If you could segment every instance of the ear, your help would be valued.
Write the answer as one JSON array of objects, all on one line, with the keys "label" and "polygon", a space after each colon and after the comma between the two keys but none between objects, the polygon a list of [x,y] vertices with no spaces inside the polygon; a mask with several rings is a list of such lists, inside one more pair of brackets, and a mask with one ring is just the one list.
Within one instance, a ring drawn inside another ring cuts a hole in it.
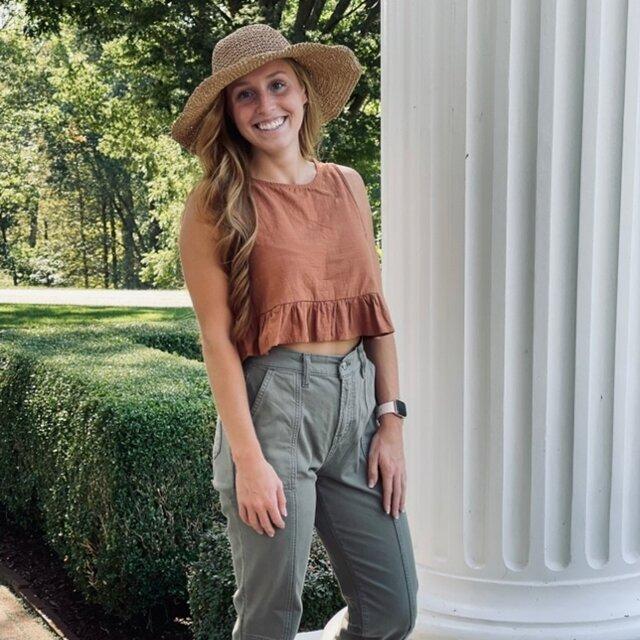
[{"label": "ear", "polygon": [[308,96],[306,86],[299,79],[298,81],[299,85],[302,92],[303,98],[303,104],[306,104],[308,101]]}]

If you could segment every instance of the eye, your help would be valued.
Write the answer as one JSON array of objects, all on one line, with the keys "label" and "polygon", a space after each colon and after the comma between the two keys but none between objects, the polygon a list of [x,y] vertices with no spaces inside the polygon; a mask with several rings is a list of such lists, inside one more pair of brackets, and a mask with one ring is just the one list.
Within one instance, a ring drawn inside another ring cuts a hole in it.
[{"label": "eye", "polygon": [[[246,89],[242,90],[240,90],[235,96],[237,100],[243,100],[245,96],[246,95],[251,93],[251,91]],[[285,82],[281,80],[277,79],[272,83],[272,87],[278,85],[282,85],[282,87],[286,87],[287,86],[286,82]]]}]

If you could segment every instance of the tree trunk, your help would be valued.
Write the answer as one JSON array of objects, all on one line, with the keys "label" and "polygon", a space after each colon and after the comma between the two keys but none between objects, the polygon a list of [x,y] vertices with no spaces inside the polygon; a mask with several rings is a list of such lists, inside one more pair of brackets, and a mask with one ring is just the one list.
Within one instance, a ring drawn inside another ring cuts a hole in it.
[{"label": "tree trunk", "polygon": [[114,211],[110,208],[108,212],[111,238],[110,237],[111,259],[112,267],[111,271],[112,275],[113,288],[117,290],[119,282],[119,268],[117,252],[117,236]]},{"label": "tree trunk", "polygon": [[103,196],[101,199],[101,228],[102,262],[103,282],[104,288],[109,288],[110,279],[109,268],[109,237],[107,213],[107,204]]},{"label": "tree trunk", "polygon": [[78,202],[80,218],[80,227],[81,247],[82,265],[84,280],[84,287],[89,289],[89,270],[88,259],[87,242],[85,230],[85,212],[84,191],[77,172],[76,170],[76,187],[78,191]]}]

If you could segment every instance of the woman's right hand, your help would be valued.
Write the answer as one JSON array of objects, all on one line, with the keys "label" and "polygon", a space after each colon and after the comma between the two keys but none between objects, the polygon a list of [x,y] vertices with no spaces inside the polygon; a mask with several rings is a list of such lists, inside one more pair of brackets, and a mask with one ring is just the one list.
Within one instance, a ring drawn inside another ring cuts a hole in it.
[{"label": "woman's right hand", "polygon": [[262,456],[257,459],[240,464],[236,464],[236,493],[240,518],[260,534],[266,533],[272,538],[275,534],[274,525],[280,528],[285,528],[285,523],[281,515],[287,516],[286,499],[282,482],[270,463]]}]

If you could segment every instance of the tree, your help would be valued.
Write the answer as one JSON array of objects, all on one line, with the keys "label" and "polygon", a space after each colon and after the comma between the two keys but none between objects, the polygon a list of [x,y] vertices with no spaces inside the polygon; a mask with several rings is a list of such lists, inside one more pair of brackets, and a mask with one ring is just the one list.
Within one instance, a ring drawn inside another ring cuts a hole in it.
[{"label": "tree", "polygon": [[167,135],[191,90],[210,72],[210,55],[216,41],[245,23],[266,22],[281,30],[291,42],[309,40],[352,47],[365,70],[343,114],[328,124],[323,154],[336,162],[356,167],[370,186],[371,208],[378,209],[379,143],[379,0],[281,0],[175,1],[98,0],[93,2],[27,0],[24,4],[1,2],[8,18],[0,32],[0,43],[10,63],[1,70],[3,118],[10,123],[0,141],[0,158],[8,158],[0,183],[8,186],[0,200],[0,267],[12,272],[14,281],[130,288],[183,286],[177,248],[177,227],[186,194],[199,175],[199,164]]}]

